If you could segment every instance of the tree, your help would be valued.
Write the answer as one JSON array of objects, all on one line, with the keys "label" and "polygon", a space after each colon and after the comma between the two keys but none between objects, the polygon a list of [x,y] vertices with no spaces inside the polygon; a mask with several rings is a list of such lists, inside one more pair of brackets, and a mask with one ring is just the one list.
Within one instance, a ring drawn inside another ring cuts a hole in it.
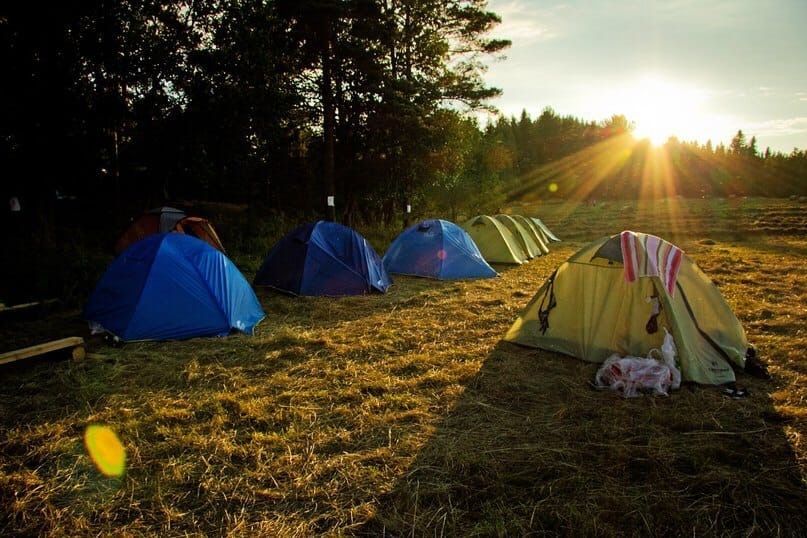
[{"label": "tree", "polygon": [[748,144],[746,149],[746,153],[749,157],[753,158],[757,158],[758,156],[757,141],[755,136],[752,136]]},{"label": "tree", "polygon": [[437,108],[452,103],[471,109],[484,108],[486,100],[499,94],[500,90],[486,86],[480,75],[486,69],[480,59],[484,55],[495,53],[509,46],[509,41],[490,39],[485,34],[501,20],[497,15],[484,10],[486,2],[475,0],[422,1],[418,0],[386,0],[382,12],[387,33],[383,45],[388,61],[377,120],[379,125],[385,125],[383,140],[388,147],[385,153],[392,158],[391,168],[400,176],[399,190],[404,206],[411,205],[413,192],[428,179],[418,174],[418,164],[424,157],[424,148],[417,143],[425,134],[427,128],[423,120],[432,116]]},{"label": "tree", "polygon": [[747,149],[745,136],[742,130],[738,130],[737,134],[733,137],[730,146],[730,152],[735,155],[742,155],[746,153]]}]

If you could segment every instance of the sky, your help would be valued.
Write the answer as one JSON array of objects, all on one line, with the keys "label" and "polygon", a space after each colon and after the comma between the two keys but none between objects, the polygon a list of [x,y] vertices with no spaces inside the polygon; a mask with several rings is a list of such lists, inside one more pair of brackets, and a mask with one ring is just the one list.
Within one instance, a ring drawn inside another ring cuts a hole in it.
[{"label": "sky", "polygon": [[739,128],[749,137],[756,135],[759,149],[789,152],[795,147],[807,148],[807,0],[626,0],[622,1],[588,0],[558,2],[537,0],[489,0],[489,9],[502,16],[502,23],[490,35],[511,39],[513,45],[503,53],[506,58],[493,60],[485,77],[488,83],[503,90],[503,95],[492,103],[505,115],[519,115],[524,108],[535,118],[548,105],[558,113],[597,121],[622,113],[634,122],[636,135],[661,143],[672,134],[680,139],[728,143]]}]

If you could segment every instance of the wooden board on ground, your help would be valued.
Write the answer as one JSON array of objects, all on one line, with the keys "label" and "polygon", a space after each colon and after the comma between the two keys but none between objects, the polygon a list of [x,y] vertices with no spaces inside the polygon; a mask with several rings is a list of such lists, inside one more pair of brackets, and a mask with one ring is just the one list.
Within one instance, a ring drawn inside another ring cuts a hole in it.
[{"label": "wooden board on ground", "polygon": [[76,360],[80,360],[84,358],[86,354],[83,337],[69,337],[48,342],[0,354],[0,365],[9,363],[37,356],[54,351],[71,349],[72,358]]},{"label": "wooden board on ground", "polygon": [[26,303],[9,306],[4,306],[0,307],[0,319],[16,318],[17,316],[28,315],[38,316],[42,315],[59,302],[59,299],[48,299],[46,300]]}]

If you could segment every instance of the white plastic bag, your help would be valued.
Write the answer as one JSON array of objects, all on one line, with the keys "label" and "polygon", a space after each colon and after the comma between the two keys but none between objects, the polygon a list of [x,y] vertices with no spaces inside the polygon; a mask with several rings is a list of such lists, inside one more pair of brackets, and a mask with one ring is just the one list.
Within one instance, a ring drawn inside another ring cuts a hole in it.
[{"label": "white plastic bag", "polygon": [[675,363],[676,349],[673,337],[665,329],[665,338],[661,349],[662,361],[652,358],[653,352],[660,351],[655,349],[650,351],[647,358],[629,356],[623,357],[617,354],[610,356],[598,371],[595,377],[595,383],[599,387],[620,391],[627,398],[638,396],[643,391],[650,391],[655,394],[667,396],[670,389],[679,389],[682,376]]},{"label": "white plastic bag", "polygon": [[672,335],[664,327],[665,333],[665,337],[661,348],[661,352],[664,364],[668,366],[670,369],[672,376],[671,388],[674,390],[680,389],[681,379],[681,371],[677,368],[675,358],[677,354],[677,349]]}]

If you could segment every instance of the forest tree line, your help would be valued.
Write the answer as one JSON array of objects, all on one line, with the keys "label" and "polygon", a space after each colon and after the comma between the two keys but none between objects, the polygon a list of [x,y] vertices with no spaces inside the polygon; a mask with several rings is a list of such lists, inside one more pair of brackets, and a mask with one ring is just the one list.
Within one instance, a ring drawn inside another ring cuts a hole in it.
[{"label": "forest tree line", "polygon": [[486,36],[501,19],[486,9],[486,0],[212,0],[208,2],[153,0],[90,0],[50,5],[15,2],[0,9],[0,47],[7,82],[0,90],[3,102],[10,104],[0,135],[0,156],[13,193],[31,201],[57,192],[115,207],[153,204],[168,200],[199,199],[236,202],[269,208],[326,211],[326,196],[335,196],[340,217],[349,220],[364,209],[380,214],[412,203],[414,197],[439,176],[439,166],[451,168],[457,163],[436,156],[465,124],[463,112],[487,108],[486,101],[501,92],[483,83],[484,59],[503,51],[510,42]]},{"label": "forest tree line", "polygon": [[[602,122],[585,121],[571,116],[562,117],[550,108],[546,108],[535,120],[525,111],[518,117],[501,118],[484,128],[483,141],[487,148],[497,147],[502,166],[500,173],[505,194],[512,199],[576,198],[590,200],[601,198],[636,199],[642,197],[659,197],[682,196],[688,198],[746,196],[784,197],[794,195],[807,195],[807,151],[795,148],[789,153],[759,148],[756,138],[738,130],[728,145],[722,143],[683,141],[671,136],[661,147],[655,147],[647,140],[636,140],[630,134],[633,126],[628,117],[616,115]],[[557,186],[556,190],[545,189],[549,185]]]},{"label": "forest tree line", "polygon": [[[418,212],[456,216],[494,209],[506,200],[521,197],[640,197],[652,148],[644,141],[621,147],[631,128],[629,117],[615,116],[604,121],[587,121],[545,110],[537,117],[478,117],[501,92],[483,81],[485,65],[503,54],[510,42],[488,36],[500,19],[483,0],[214,0],[207,2],[152,0],[90,0],[53,6],[18,2],[0,9],[0,48],[7,81],[0,89],[6,112],[0,130],[0,151],[6,194],[35,207],[53,197],[75,197],[94,208],[106,208],[113,217],[129,216],[149,206],[179,200],[210,200],[248,204],[252,209],[327,215],[326,196],[335,196],[335,219],[393,222],[411,205]],[[740,132],[729,146],[669,141],[665,146],[666,194],[695,196],[807,194],[807,154],[798,150],[785,154],[762,151]]]}]

